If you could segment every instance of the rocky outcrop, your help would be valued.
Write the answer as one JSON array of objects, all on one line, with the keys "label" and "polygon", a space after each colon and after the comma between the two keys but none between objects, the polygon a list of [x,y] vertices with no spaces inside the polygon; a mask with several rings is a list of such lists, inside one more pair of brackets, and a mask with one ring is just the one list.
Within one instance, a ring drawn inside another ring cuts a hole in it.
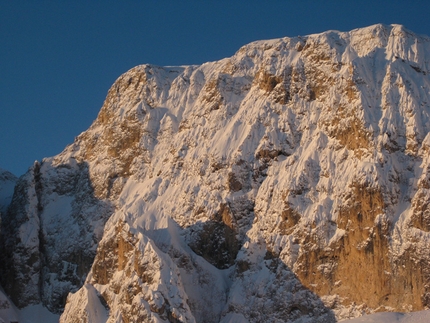
[{"label": "rocky outcrop", "polygon": [[[244,46],[231,58],[198,66],[175,67],[137,66],[120,77],[111,88],[96,121],[58,156],[43,161],[37,174],[35,167],[27,174],[22,195],[35,196],[31,210],[40,233],[36,259],[44,259],[41,263],[30,266],[45,287],[49,279],[73,292],[67,299],[62,322],[91,321],[100,313],[110,322],[330,322],[377,311],[409,311],[429,307],[429,256],[428,167],[430,104],[430,40],[398,26],[376,25],[347,32],[330,31],[322,34],[257,42]],[[77,226],[79,235],[71,235],[69,248],[57,247],[45,242],[61,235],[57,225],[46,225],[55,213]],[[59,279],[62,269],[50,264],[54,259],[75,266],[80,274]],[[21,261],[27,264],[32,245],[23,243]],[[8,214],[9,223],[21,218],[18,204]],[[43,299],[46,305],[61,308],[60,297]],[[72,206],[52,214],[54,206],[60,207],[60,202]],[[12,240],[19,232],[15,229],[7,238]],[[32,217],[22,216],[20,227]],[[9,244],[10,255],[20,253]],[[109,216],[103,232],[98,231]]]},{"label": "rocky outcrop", "polygon": [[17,177],[11,173],[3,169],[0,169],[0,214],[6,212],[9,205],[12,199],[13,194],[15,186],[17,181]]},{"label": "rocky outcrop", "polygon": [[53,166],[49,161],[37,162],[18,180],[12,201],[7,213],[2,218],[1,242],[3,247],[1,254],[0,279],[5,290],[17,306],[21,308],[33,304],[42,303],[54,312],[62,311],[68,293],[81,287],[93,263],[97,244],[101,237],[103,226],[111,212],[111,207],[105,202],[95,199],[92,194],[93,190],[87,174],[86,166],[71,160],[68,164]]},{"label": "rocky outcrop", "polygon": [[[12,198],[17,180],[18,180],[16,176],[9,172],[3,169],[0,169],[0,236],[1,234],[1,227],[3,215],[6,213],[12,199]],[[0,245],[0,250],[2,250],[4,246]]]}]

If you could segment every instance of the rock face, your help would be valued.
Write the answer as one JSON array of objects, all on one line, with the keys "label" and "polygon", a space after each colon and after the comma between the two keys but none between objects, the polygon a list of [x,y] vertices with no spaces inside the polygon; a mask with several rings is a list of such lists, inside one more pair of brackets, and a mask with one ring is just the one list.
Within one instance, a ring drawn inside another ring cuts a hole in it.
[{"label": "rock face", "polygon": [[43,160],[20,179],[9,211],[3,220],[2,237],[4,245],[2,272],[4,288],[19,306],[41,302],[53,310],[61,311],[68,291],[77,292],[69,295],[60,322],[328,322],[378,311],[411,311],[430,307],[430,207],[430,76],[430,38],[416,35],[399,25],[377,25],[348,32],[331,31],[316,35],[255,42],[241,48],[233,57],[199,66],[173,67],[137,66],[120,77],[110,89],[104,105],[92,126],[56,157]]},{"label": "rock face", "polygon": [[7,213],[2,219],[1,236],[2,249],[1,256],[2,265],[0,279],[5,290],[18,307],[24,307],[28,305],[42,303],[52,311],[57,312],[62,311],[68,293],[81,287],[93,262],[98,241],[101,237],[104,223],[112,212],[112,208],[108,202],[96,199],[93,195],[93,189],[87,173],[88,167],[72,159],[66,164],[53,165],[47,160],[41,164],[37,162],[18,180],[13,198]]},{"label": "rock face", "polygon": [[12,198],[14,190],[17,180],[16,176],[9,172],[5,170],[0,168],[0,214],[6,212]]}]

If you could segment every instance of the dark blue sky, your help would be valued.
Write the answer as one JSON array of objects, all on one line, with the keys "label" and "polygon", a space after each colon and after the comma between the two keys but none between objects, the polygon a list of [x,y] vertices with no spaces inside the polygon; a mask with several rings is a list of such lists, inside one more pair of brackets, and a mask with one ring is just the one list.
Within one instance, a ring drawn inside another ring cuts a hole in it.
[{"label": "dark blue sky", "polygon": [[230,56],[243,45],[255,40],[311,34],[331,29],[345,31],[381,22],[402,24],[416,33],[430,35],[430,1],[424,0],[394,1],[308,1],[304,0],[288,1],[219,0],[181,1],[86,1],[82,0],[58,1],[40,1],[0,0],[0,168],[5,168],[18,175],[23,174],[34,161],[57,154],[78,135],[89,127],[102,105],[108,89],[119,75],[138,64],[175,65],[198,64]]}]

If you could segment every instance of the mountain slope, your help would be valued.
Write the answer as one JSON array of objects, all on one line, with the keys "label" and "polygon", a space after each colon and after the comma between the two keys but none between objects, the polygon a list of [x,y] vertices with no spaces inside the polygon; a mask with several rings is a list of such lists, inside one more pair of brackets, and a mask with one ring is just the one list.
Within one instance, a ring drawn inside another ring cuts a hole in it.
[{"label": "mountain slope", "polygon": [[[10,210],[5,218],[2,234],[6,248],[1,276],[14,277],[22,286],[3,285],[17,305],[42,302],[51,309],[60,311],[68,291],[79,291],[69,296],[61,322],[97,321],[200,322],[329,322],[376,311],[411,311],[429,307],[430,274],[428,268],[430,240],[428,153],[430,146],[430,40],[398,26],[376,25],[343,33],[335,31],[301,37],[254,42],[243,47],[231,58],[196,66],[173,67],[139,66],[122,75],[113,85],[95,122],[59,155],[35,165],[20,181]],[[32,241],[24,240],[35,227],[38,231]],[[15,248],[12,242],[18,238],[20,242]]]}]

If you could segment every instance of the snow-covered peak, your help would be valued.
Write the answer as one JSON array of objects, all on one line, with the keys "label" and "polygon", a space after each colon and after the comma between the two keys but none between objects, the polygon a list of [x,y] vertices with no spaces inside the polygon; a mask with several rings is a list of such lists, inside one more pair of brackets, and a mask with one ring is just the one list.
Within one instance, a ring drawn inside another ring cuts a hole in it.
[{"label": "snow-covered peak", "polygon": [[[81,321],[101,316],[88,310],[92,304],[112,321],[121,316],[128,321],[150,320],[161,322],[257,322],[270,321],[309,322],[334,322],[336,318],[350,318],[377,311],[413,311],[430,306],[430,273],[427,269],[430,235],[429,197],[430,181],[429,169],[430,95],[429,62],[430,44],[427,37],[418,36],[397,25],[376,25],[347,32],[330,31],[306,36],[253,42],[239,49],[232,57],[198,66],[164,67],[149,65],[137,66],[119,77],[109,92],[95,123],[60,154],[34,166],[22,181],[15,196],[23,199],[21,204],[14,203],[7,224],[11,229],[18,218],[17,230],[4,231],[11,251],[7,259],[18,259],[5,271],[13,277],[21,275],[21,267],[31,259],[44,259],[31,265],[32,275],[23,275],[27,282],[37,280],[33,285],[21,286],[20,293],[33,302],[39,301],[58,310],[67,289],[78,292],[69,296],[61,322],[72,322],[76,314]],[[28,233],[33,224],[37,229],[32,236]]]}]

